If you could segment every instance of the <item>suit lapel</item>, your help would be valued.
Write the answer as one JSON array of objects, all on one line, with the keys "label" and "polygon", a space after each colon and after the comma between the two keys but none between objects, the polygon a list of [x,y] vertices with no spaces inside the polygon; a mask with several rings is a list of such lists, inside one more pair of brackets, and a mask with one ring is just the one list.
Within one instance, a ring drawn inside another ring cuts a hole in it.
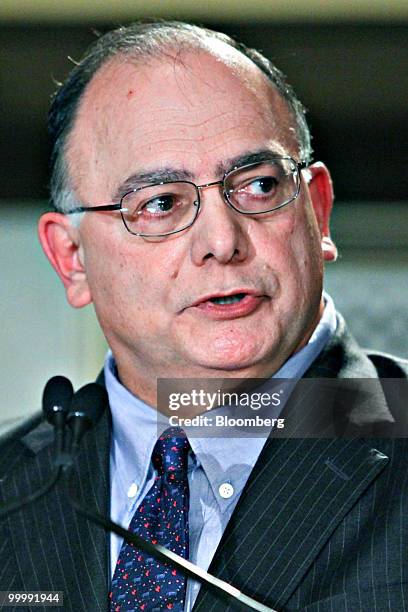
[{"label": "suit lapel", "polygon": [[[76,514],[69,503],[63,484],[59,482],[49,494],[7,518],[10,557],[15,559],[15,569],[20,578],[16,582],[16,587],[28,590],[57,590],[64,592],[64,610],[93,610],[106,612],[108,587],[108,541],[105,532]],[[108,513],[109,435],[109,421],[108,410],[95,428],[86,434],[75,467],[75,481],[78,486],[77,493],[87,506],[105,515]],[[25,495],[50,478],[54,468],[52,447],[49,443],[49,427],[42,423],[43,433],[34,430],[20,441],[20,452],[31,459],[22,470],[17,470],[3,481],[3,500]]]},{"label": "suit lapel", "polygon": [[[321,439],[281,438],[275,436],[267,441],[251,474],[210,566],[210,571],[259,601],[274,608],[281,609],[296,589],[317,556],[347,513],[387,465],[389,459],[362,439],[343,439],[339,438]],[[375,369],[345,330],[344,322],[340,318],[337,334],[305,375],[309,378],[320,377],[376,377]],[[364,430],[365,420],[371,421],[374,413],[380,420],[390,418],[380,384],[371,400],[371,415],[355,403],[348,407],[348,417],[356,418]],[[202,587],[193,611],[220,610],[221,601],[215,593]],[[302,404],[295,398],[296,405],[301,411]],[[282,416],[290,414],[290,404]]]}]

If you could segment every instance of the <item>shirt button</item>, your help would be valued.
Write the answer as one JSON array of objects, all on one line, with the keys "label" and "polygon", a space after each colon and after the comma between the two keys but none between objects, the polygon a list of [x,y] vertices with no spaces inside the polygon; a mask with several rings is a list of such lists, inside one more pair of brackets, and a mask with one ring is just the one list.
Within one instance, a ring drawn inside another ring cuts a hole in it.
[{"label": "shirt button", "polygon": [[229,483],[222,483],[219,487],[218,489],[219,493],[222,498],[226,499],[230,498],[233,494],[234,490],[233,486]]},{"label": "shirt button", "polygon": [[133,482],[130,486],[128,490],[127,495],[130,499],[131,498],[135,497],[138,491],[138,486],[137,484]]}]

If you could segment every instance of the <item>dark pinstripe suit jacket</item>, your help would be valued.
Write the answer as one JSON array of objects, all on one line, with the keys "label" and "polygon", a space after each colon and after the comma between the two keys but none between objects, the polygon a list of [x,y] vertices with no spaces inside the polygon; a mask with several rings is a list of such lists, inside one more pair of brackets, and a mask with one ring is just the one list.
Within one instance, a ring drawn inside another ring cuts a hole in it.
[{"label": "dark pinstripe suit jacket", "polygon": [[[379,382],[377,393],[370,398],[370,408],[352,402],[343,422],[359,422],[360,432],[370,439],[295,439],[275,438],[267,442],[251,475],[212,562],[210,571],[262,602],[278,610],[304,610],[308,612],[401,612],[408,609],[408,439],[373,439],[376,423],[389,418],[396,400],[385,395]],[[101,529],[76,516],[69,504],[62,487],[57,486],[54,491],[0,523],[0,590],[58,590],[64,592],[64,609],[77,612],[107,611],[108,585],[108,537]],[[36,416],[7,437],[0,448],[1,496],[5,499],[26,494],[48,478],[52,471],[52,430]],[[368,356],[354,343],[341,320],[335,337],[305,375],[309,377],[408,377],[408,364],[379,354]],[[95,429],[86,435],[77,466],[78,488],[85,504],[103,513],[108,513],[109,410]],[[202,587],[193,611],[207,612],[239,609]]]}]

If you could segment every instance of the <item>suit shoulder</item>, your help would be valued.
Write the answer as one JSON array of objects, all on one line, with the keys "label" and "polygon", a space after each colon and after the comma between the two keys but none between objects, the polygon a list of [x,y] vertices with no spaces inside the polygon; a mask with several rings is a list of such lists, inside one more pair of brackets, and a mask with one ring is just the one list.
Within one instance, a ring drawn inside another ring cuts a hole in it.
[{"label": "suit shoulder", "polygon": [[40,423],[43,422],[43,416],[41,412],[37,412],[27,417],[22,417],[8,426],[5,425],[0,432],[0,451],[9,444],[14,442],[14,441],[22,438],[31,431],[37,428]]},{"label": "suit shoulder", "polygon": [[0,478],[14,466],[16,462],[20,461],[23,455],[34,456],[40,450],[51,442],[53,438],[53,429],[44,419],[42,412],[38,412],[28,417],[20,420],[2,432],[0,436]]},{"label": "suit shoulder", "polygon": [[5,446],[15,440],[22,438],[37,428],[40,424],[44,422],[43,412],[39,411],[27,417],[22,417],[8,427],[6,426],[0,434],[0,451]]},{"label": "suit shoulder", "polygon": [[408,378],[408,360],[389,354],[377,351],[368,350],[365,351],[367,356],[373,363],[377,370],[379,378]]}]

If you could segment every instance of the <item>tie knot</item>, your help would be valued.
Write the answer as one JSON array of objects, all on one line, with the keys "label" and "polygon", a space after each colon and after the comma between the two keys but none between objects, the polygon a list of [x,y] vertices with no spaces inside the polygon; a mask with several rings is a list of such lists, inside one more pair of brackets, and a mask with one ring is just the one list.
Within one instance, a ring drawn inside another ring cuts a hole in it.
[{"label": "tie knot", "polygon": [[188,454],[190,445],[185,433],[181,428],[174,427],[166,429],[157,441],[153,451],[152,457],[153,463],[159,474],[170,474],[182,471],[187,474]]}]

